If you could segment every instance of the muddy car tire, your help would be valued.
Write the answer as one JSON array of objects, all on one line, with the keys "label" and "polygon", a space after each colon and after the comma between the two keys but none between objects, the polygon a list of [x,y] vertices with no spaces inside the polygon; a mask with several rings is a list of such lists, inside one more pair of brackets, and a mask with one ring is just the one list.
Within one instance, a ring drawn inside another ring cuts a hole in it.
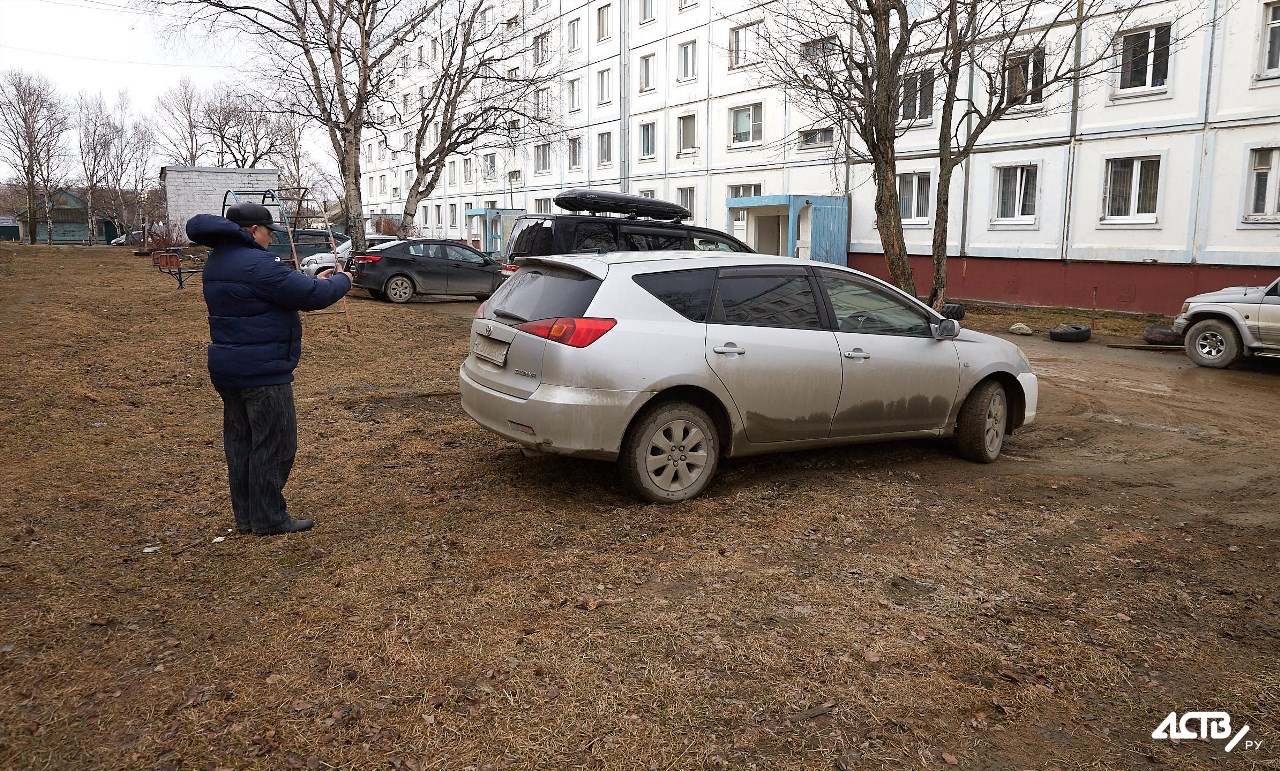
[{"label": "muddy car tire", "polygon": [[1084,342],[1090,339],[1091,335],[1091,328],[1087,325],[1075,323],[1065,323],[1055,326],[1049,330],[1049,336],[1051,340],[1062,342]]},{"label": "muddy car tire", "polygon": [[1189,329],[1185,337],[1185,348],[1188,358],[1199,366],[1213,368],[1227,368],[1238,360],[1241,354],[1242,346],[1239,334],[1233,325],[1219,319],[1206,319],[1195,324]]},{"label": "muddy car tire", "polygon": [[391,276],[385,284],[383,291],[387,300],[393,303],[399,304],[408,302],[413,297],[414,291],[414,287],[412,282],[407,276],[401,275]]},{"label": "muddy car tire", "polygon": [[645,500],[658,503],[673,503],[688,500],[700,494],[710,482],[717,468],[720,448],[719,437],[714,423],[704,410],[685,402],[667,402],[649,409],[633,424],[624,442],[618,463],[623,481],[632,492]]},{"label": "muddy car tire", "polygon": [[999,457],[1007,431],[1009,408],[1009,401],[1003,385],[996,380],[988,380],[980,384],[971,391],[961,409],[957,424],[956,441],[959,454],[966,459],[981,463],[992,463]]}]

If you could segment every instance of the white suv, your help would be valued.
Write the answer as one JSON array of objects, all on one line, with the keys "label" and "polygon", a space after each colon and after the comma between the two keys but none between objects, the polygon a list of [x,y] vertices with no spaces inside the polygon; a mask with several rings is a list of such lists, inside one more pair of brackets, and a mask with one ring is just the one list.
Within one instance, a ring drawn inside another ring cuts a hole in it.
[{"label": "white suv", "polygon": [[472,327],[471,351],[460,370],[462,406],[481,425],[530,449],[618,462],[627,485],[642,498],[658,502],[683,501],[698,494],[709,484],[720,458],[888,439],[955,436],[960,454],[981,463],[997,459],[1006,433],[1033,420],[1037,405],[1038,381],[1016,344],[964,329],[903,292],[860,272],[831,265],[749,254],[710,256],[705,252],[630,253],[532,257],[478,310]]},{"label": "white suv", "polygon": [[1231,287],[1187,298],[1174,322],[1172,330],[1185,336],[1184,343],[1188,358],[1201,367],[1226,368],[1245,356],[1265,356],[1280,357],[1280,277],[1267,286]]}]

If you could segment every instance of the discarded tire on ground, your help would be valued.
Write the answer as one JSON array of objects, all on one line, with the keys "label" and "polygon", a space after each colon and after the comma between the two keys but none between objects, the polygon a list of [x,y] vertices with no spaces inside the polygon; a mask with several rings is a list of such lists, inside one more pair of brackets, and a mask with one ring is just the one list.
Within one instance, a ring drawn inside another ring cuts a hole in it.
[{"label": "discarded tire on ground", "polygon": [[1184,341],[1183,336],[1175,332],[1170,327],[1154,326],[1147,326],[1144,331],[1143,340],[1148,343],[1154,345],[1171,345],[1182,346]]},{"label": "discarded tire on ground", "polygon": [[1062,342],[1083,342],[1089,340],[1091,336],[1091,329],[1088,325],[1072,323],[1067,323],[1055,326],[1049,330],[1049,336],[1051,340]]},{"label": "discarded tire on ground", "polygon": [[941,309],[941,313],[943,317],[953,319],[959,321],[964,319],[965,315],[965,305],[957,303],[944,303]]}]

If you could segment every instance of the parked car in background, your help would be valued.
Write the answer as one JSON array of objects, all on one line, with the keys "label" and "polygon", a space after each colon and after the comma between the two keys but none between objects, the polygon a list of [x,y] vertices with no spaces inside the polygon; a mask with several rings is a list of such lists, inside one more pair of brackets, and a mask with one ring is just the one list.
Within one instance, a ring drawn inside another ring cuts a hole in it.
[{"label": "parked car in background", "polygon": [[[352,247],[352,242],[349,238],[338,245],[337,253],[330,251],[317,253],[302,259],[300,267],[303,272],[313,277],[324,270],[332,269],[340,265],[347,267],[349,257]],[[371,235],[366,235],[366,246],[370,247],[398,240],[395,236]]]},{"label": "parked car in background", "polygon": [[121,235],[110,241],[110,245],[116,246],[129,245],[141,245],[143,240],[143,231],[137,230],[129,233]]},{"label": "parked car in background", "polygon": [[375,298],[397,303],[408,302],[415,294],[468,295],[481,299],[488,298],[509,274],[498,262],[467,246],[453,241],[430,239],[409,239],[376,245],[353,257],[352,266],[355,286],[364,288]]},{"label": "parked car in background", "polygon": [[[305,257],[319,253],[332,251],[334,241],[340,246],[350,240],[347,235],[334,232],[332,242],[329,233],[326,229],[293,228],[292,235],[300,264]],[[267,249],[281,259],[287,261],[292,257],[288,234],[272,231],[272,244]]]},{"label": "parked car in background", "polygon": [[967,329],[884,282],[848,268],[760,255],[695,252],[621,253],[524,258],[519,269],[481,308],[472,324],[471,349],[459,373],[463,409],[482,426],[525,447],[558,454],[617,461],[626,484],[640,497],[655,502],[683,501],[699,494],[710,482],[720,458],[877,440],[953,436],[962,457],[990,463],[999,456],[1006,434],[1035,419],[1039,382],[1015,344]]},{"label": "parked car in background", "polygon": [[1267,286],[1232,287],[1191,297],[1186,300],[1173,324],[1173,332],[1184,335],[1184,343],[1188,357],[1200,367],[1225,368],[1247,356],[1280,356],[1280,277]]},{"label": "parked car in background", "polygon": [[558,207],[574,212],[585,211],[589,214],[525,214],[516,219],[506,254],[508,261],[526,257],[578,253],[590,254],[619,251],[670,251],[675,250],[753,252],[746,244],[723,232],[681,223],[691,215],[684,207],[670,202],[638,196],[596,190],[568,190],[553,199]]}]

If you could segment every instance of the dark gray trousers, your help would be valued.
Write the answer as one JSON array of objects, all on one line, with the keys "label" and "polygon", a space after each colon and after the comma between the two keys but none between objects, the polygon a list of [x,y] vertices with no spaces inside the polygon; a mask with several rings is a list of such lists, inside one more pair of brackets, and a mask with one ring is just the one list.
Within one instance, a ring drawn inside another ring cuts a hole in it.
[{"label": "dark gray trousers", "polygon": [[290,520],[283,492],[297,451],[297,425],[292,383],[277,385],[243,388],[216,388],[224,403],[223,417],[224,447],[227,462],[231,501],[237,528],[242,531],[269,532]]}]

